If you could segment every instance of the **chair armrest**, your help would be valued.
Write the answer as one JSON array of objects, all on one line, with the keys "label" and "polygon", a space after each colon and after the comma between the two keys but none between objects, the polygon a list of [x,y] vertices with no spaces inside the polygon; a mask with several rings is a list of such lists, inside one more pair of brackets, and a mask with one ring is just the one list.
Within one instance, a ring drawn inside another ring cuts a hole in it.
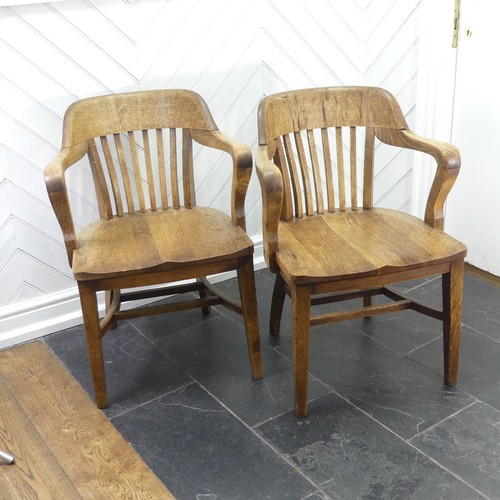
[{"label": "chair armrest", "polygon": [[447,197],[456,179],[459,172],[461,163],[460,154],[457,148],[450,144],[421,137],[409,130],[385,129],[375,129],[375,135],[382,142],[391,145],[422,152],[430,155],[436,160],[437,166],[436,173],[428,196],[424,219],[426,223],[435,228],[443,229],[444,217],[444,205]]},{"label": "chair armrest", "polygon": [[44,169],[44,177],[49,198],[62,231],[70,266],[72,265],[73,252],[77,247],[75,230],[68,197],[65,179],[65,171],[84,156],[87,150],[87,143],[82,143],[69,147],[63,148],[50,164]]},{"label": "chair armrest", "polygon": [[256,159],[256,170],[261,187],[263,207],[262,209],[264,253],[267,264],[271,271],[275,273],[279,270],[276,262],[276,254],[279,248],[278,229],[280,219],[283,200],[283,180],[281,172],[275,164],[269,159],[267,146],[259,146]]},{"label": "chair armrest", "polygon": [[231,215],[233,223],[246,231],[245,212],[244,204],[252,170],[252,156],[250,148],[245,144],[230,138],[218,130],[198,130],[192,129],[191,134],[192,138],[201,144],[207,146],[227,152],[231,155],[233,162],[233,177],[232,186]]}]

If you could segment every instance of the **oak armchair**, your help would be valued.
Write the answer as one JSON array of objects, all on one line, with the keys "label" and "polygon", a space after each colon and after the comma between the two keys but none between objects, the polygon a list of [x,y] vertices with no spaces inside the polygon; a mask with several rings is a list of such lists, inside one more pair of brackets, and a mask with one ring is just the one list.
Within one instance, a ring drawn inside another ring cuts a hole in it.
[{"label": "oak armchair", "polygon": [[[295,388],[295,410],[298,417],[307,415],[307,383],[309,356],[309,332],[311,326],[408,309],[442,320],[444,347],[444,381],[448,386],[457,383],[464,255],[466,247],[443,232],[443,211],[445,201],[460,169],[460,154],[454,146],[420,137],[410,131],[396,99],[383,89],[367,87],[335,87],[292,91],[268,96],[261,101],[258,114],[259,144],[256,165],[262,191],[264,247],[266,262],[276,277],[271,308],[270,333],[278,336],[285,294],[292,300],[293,346]],[[424,152],[432,156],[438,165],[427,203],[424,221],[402,212],[374,207],[373,195],[375,138],[390,145]],[[388,285],[433,275],[442,275],[443,310],[439,310],[404,295]],[[311,306],[354,298],[362,299],[362,306],[351,310],[311,316]],[[371,298],[376,295],[383,295],[392,300],[388,303],[374,304]],[[359,157],[363,158],[360,179],[357,166]],[[356,146],[361,136],[365,144]]]},{"label": "oak armchair", "polygon": [[[262,378],[262,372],[253,263],[253,243],[245,232],[244,202],[252,168],[252,157],[248,147],[228,138],[218,130],[206,104],[198,94],[185,90],[160,90],[101,96],[77,101],[68,108],[64,118],[62,146],[58,155],[45,170],[45,180],[50,199],[63,233],[69,261],[78,284],[97,407],[102,408],[108,406],[101,339],[121,319],[200,307],[206,315],[212,305],[221,304],[243,315],[253,379]],[[231,217],[215,209],[196,206],[193,141],[229,153],[233,161]],[[76,233],[64,172],[86,155],[88,156],[96,194],[100,218]],[[241,299],[241,303],[221,294],[205,277],[230,270],[237,270]],[[185,301],[120,311],[121,304],[127,301],[182,293],[197,292],[199,299],[190,295]],[[105,291],[106,312],[104,318],[99,320],[97,291]],[[192,283],[162,287],[155,285],[188,280]],[[122,293],[121,289],[152,286],[156,287]]]}]

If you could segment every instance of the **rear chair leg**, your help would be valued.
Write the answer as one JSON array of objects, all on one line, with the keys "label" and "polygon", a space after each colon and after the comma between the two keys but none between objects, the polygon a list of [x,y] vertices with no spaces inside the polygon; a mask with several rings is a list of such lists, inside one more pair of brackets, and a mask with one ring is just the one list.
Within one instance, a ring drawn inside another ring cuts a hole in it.
[{"label": "rear chair leg", "polygon": [[[106,290],[105,293],[105,301],[106,313],[108,313],[114,297],[115,297],[115,294],[120,293],[120,290]],[[110,323],[110,329],[113,330],[117,328],[118,323],[116,319],[112,319]]]},{"label": "rear chair leg", "polygon": [[[201,280],[197,278],[197,282],[202,286],[199,291],[199,295],[201,299],[207,297],[207,293],[205,288]],[[207,315],[210,314],[211,310],[211,307],[209,306],[202,306],[202,311],[203,315]]]},{"label": "rear chair leg", "polygon": [[86,337],[91,371],[97,408],[104,408],[108,407],[108,401],[107,397],[104,366],[98,308],[96,293],[91,282],[79,282],[78,284]]},{"label": "rear chair leg", "polygon": [[281,319],[285,296],[285,284],[283,279],[279,271],[277,272],[273,291],[270,315],[270,321],[269,326],[271,335],[275,336],[279,335]]},{"label": "rear chair leg", "polygon": [[241,302],[244,321],[252,374],[253,379],[257,380],[263,378],[259,329],[255,280],[252,255],[240,259],[239,267],[237,271]]},{"label": "rear chair leg", "polygon": [[450,268],[450,272],[442,275],[443,315],[443,342],[444,364],[444,383],[449,386],[455,385],[458,380],[458,371],[460,331],[462,304],[463,277],[464,263],[463,259],[451,262]]}]

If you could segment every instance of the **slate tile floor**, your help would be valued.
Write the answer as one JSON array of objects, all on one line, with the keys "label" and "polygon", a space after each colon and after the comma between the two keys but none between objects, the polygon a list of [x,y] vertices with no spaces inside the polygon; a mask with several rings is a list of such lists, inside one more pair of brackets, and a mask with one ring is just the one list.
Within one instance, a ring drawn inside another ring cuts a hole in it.
[{"label": "slate tile floor", "polygon": [[[469,274],[465,276],[460,381],[454,389],[442,385],[442,354],[440,322],[409,312],[314,328],[311,334],[309,417],[297,420],[292,410],[293,400],[289,299],[285,303],[281,337],[269,338],[267,326],[274,277],[265,269],[256,272],[265,378],[261,381],[251,381],[242,319],[223,308],[214,308],[208,317],[197,310],[124,322],[104,339],[110,407],[104,412],[177,498],[201,500],[240,499],[447,499],[500,498],[500,288]],[[90,394],[91,385],[82,327],[77,327],[45,337],[46,343]],[[441,280],[435,279],[401,285],[415,295],[439,302]],[[219,284],[227,293],[238,295],[235,279]]]}]

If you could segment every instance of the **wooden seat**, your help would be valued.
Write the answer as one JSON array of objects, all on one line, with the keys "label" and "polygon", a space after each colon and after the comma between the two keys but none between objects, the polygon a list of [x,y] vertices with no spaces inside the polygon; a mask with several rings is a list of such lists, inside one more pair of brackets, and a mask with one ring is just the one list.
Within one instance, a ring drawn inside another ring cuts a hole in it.
[{"label": "wooden seat", "polygon": [[[262,372],[253,260],[253,243],[245,231],[244,202],[252,167],[252,157],[248,147],[225,136],[217,128],[205,103],[198,94],[185,90],[160,90],[102,96],[78,101],[69,107],[64,118],[63,141],[60,153],[45,170],[46,184],[50,199],[63,233],[70,265],[78,283],[97,407],[108,407],[101,339],[120,319],[197,308],[208,314],[212,305],[221,304],[243,315],[253,379],[262,378]],[[228,153],[232,159],[232,190],[229,215],[212,208],[196,206],[195,173],[192,142]],[[87,224],[76,234],[64,172],[88,155],[100,218]],[[236,269],[239,283],[241,303],[223,294],[207,280],[207,276]],[[176,294],[196,291],[200,298],[188,297],[183,301],[120,311],[121,304],[128,301]],[[106,291],[106,312],[103,319],[99,319],[97,291]],[[123,292],[120,291],[138,287],[142,289]],[[175,284],[186,279],[189,283]]]},{"label": "wooden seat", "polygon": [[[264,246],[266,260],[276,279],[271,308],[270,333],[278,336],[285,294],[290,295],[292,301],[295,392],[295,410],[298,417],[307,415],[307,388],[310,326],[410,309],[443,321],[444,381],[448,386],[457,383],[463,272],[463,263],[467,247],[443,232],[443,206],[460,168],[460,155],[454,146],[422,138],[410,131],[395,98],[383,89],[367,87],[335,87],[293,91],[265,97],[259,106],[259,147],[256,164],[262,190]],[[437,167],[433,185],[429,194],[424,221],[400,211],[373,207],[373,192],[375,139],[390,145],[424,152],[434,157]],[[391,284],[434,275],[442,275],[443,295],[442,310],[412,299],[392,288]],[[360,298],[360,308],[311,316],[311,306]],[[371,298],[376,295],[384,295],[392,301],[374,304]]]}]

